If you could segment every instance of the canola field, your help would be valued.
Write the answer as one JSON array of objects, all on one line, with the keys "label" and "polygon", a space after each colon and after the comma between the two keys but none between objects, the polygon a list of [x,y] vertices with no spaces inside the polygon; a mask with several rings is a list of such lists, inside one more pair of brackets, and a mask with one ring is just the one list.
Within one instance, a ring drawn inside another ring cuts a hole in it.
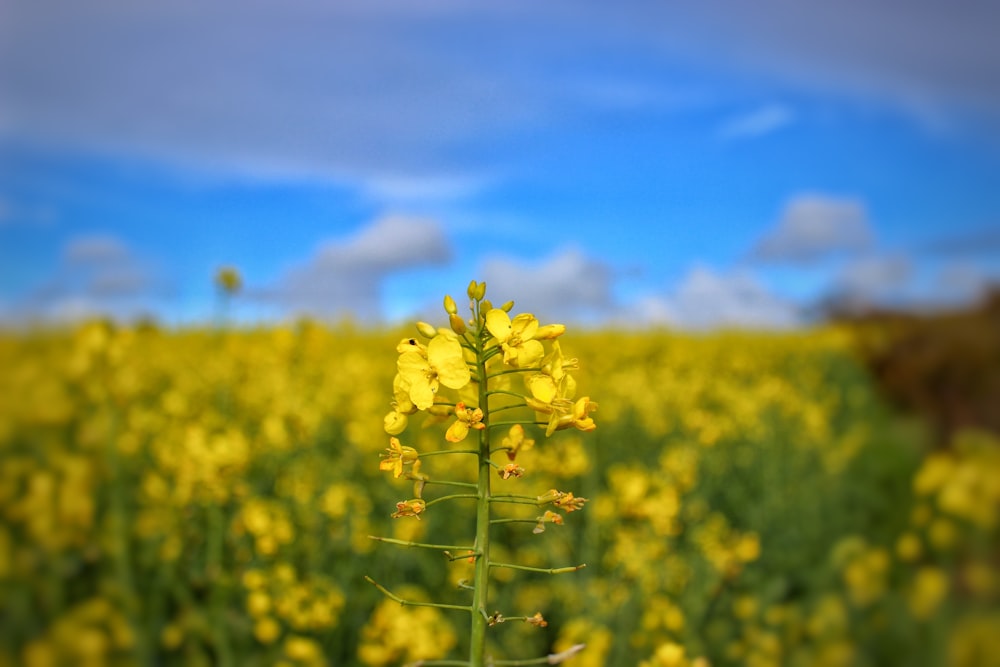
[{"label": "canola field", "polygon": [[[392,397],[398,341],[414,331],[371,331],[306,323],[253,330],[169,330],[90,323],[72,330],[0,337],[0,652],[0,665],[354,666],[383,667],[461,656],[468,650],[467,616],[439,608],[400,606],[366,581],[366,575],[410,600],[461,601],[471,566],[463,560],[375,541],[369,535],[443,544],[466,544],[475,517],[459,502],[431,507],[419,517],[390,518],[397,503],[411,496],[410,483],[379,468],[390,439],[382,423]],[[594,432],[559,431],[518,455],[524,477],[495,483],[530,495],[566,487],[590,502],[539,533],[523,522],[495,526],[493,548],[524,564],[587,564],[572,575],[496,570],[490,599],[498,608],[540,611],[547,624],[511,623],[490,628],[489,653],[514,661],[587,645],[566,664],[576,667],[939,665],[1000,665],[1000,444],[994,436],[967,430],[948,443],[933,443],[922,426],[887,409],[853,352],[851,333],[830,329],[798,334],[574,332],[562,345],[566,356],[581,359],[576,382],[599,405]],[[434,463],[455,479],[475,478],[460,456]],[[416,437],[441,442],[441,432],[410,427]]]}]

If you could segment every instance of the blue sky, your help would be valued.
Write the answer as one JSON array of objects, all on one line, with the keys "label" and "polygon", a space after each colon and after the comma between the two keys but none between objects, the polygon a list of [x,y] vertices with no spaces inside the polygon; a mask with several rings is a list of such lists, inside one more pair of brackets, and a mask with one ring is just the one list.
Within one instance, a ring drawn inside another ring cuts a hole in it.
[{"label": "blue sky", "polygon": [[0,0],[0,321],[67,320],[100,312],[125,319],[150,314],[169,324],[209,321],[216,305],[212,276],[220,265],[238,266],[247,284],[231,309],[242,321],[279,320],[304,314],[386,321],[438,312],[442,293],[461,294],[470,279],[486,279],[497,302],[509,299],[549,320],[707,328],[719,326],[786,327],[806,323],[818,304],[833,300],[924,308],[969,302],[1000,277],[1000,5],[986,2],[943,3],[926,0],[703,2],[420,2],[145,2],[106,0],[78,4]]}]

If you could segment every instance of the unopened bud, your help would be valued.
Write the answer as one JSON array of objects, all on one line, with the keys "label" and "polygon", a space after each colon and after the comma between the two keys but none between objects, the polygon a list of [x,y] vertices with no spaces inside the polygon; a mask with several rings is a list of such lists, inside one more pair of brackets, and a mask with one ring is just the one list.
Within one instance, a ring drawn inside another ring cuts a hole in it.
[{"label": "unopened bud", "polygon": [[444,296],[444,308],[448,314],[457,314],[457,306],[455,300],[449,295]]},{"label": "unopened bud", "polygon": [[490,300],[487,299],[483,299],[480,305],[480,312],[484,314],[488,312],[494,308]]},{"label": "unopened bud", "polygon": [[420,321],[416,323],[416,327],[419,334],[428,339],[433,338],[437,333],[435,327],[426,322]]},{"label": "unopened bud", "polygon": [[509,300],[502,305],[501,304],[500,309],[504,311],[509,313],[513,307],[514,306],[514,302],[513,300]]},{"label": "unopened bud", "polygon": [[548,325],[540,326],[534,335],[534,339],[539,340],[544,340],[553,339],[558,337],[565,333],[566,327],[562,324],[550,324]]},{"label": "unopened bud", "polygon": [[469,284],[467,291],[469,299],[474,301],[477,300],[482,299],[485,293],[485,283],[478,283],[473,279]]},{"label": "unopened bud", "polygon": [[457,334],[461,335],[466,333],[467,329],[464,321],[458,314],[453,313],[449,315],[449,322],[452,330]]}]

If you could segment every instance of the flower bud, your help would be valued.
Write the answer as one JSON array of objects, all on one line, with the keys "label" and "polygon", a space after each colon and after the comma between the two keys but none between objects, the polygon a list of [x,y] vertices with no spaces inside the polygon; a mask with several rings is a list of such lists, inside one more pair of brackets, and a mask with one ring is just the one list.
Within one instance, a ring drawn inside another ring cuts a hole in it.
[{"label": "flower bud", "polygon": [[444,308],[448,314],[457,314],[457,305],[453,298],[449,295],[444,296]]},{"label": "flower bud", "polygon": [[464,321],[458,314],[453,313],[449,315],[449,322],[452,330],[457,334],[461,335],[466,333],[467,329]]},{"label": "flower bud", "polygon": [[391,435],[397,435],[406,429],[408,420],[406,415],[394,410],[387,414],[384,419],[384,430]]},{"label": "flower bud", "polygon": [[534,336],[534,339],[539,340],[545,340],[557,338],[565,332],[566,328],[564,324],[550,324],[539,327]]},{"label": "flower bud", "polygon": [[509,300],[502,305],[501,304],[500,309],[504,311],[509,313],[513,307],[514,306],[514,302],[513,300]]},{"label": "flower bud", "polygon": [[474,301],[477,300],[482,299],[485,294],[485,283],[478,283],[473,279],[469,284],[467,291],[469,299]]},{"label": "flower bud", "polygon": [[437,333],[435,327],[428,323],[427,322],[419,321],[416,325],[417,330],[420,335],[428,339],[433,338]]},{"label": "flower bud", "polygon": [[483,299],[480,305],[480,312],[484,314],[488,312],[494,308],[490,300],[487,299]]}]

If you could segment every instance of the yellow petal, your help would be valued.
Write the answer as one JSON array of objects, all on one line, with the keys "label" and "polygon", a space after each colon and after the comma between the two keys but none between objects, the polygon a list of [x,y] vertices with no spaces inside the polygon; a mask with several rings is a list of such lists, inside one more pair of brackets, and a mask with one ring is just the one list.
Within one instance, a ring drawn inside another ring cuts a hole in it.
[{"label": "yellow petal", "polygon": [[532,314],[526,313],[516,315],[511,324],[512,328],[512,334],[516,335],[523,341],[528,340],[533,338],[539,327],[539,322]]},{"label": "yellow petal", "polygon": [[512,328],[510,317],[506,312],[500,309],[493,309],[486,313],[486,325],[491,334],[500,342],[504,342],[510,337]]},{"label": "yellow petal", "polygon": [[537,373],[525,378],[525,383],[534,398],[545,403],[551,403],[557,394],[557,387],[553,378],[548,375]]},{"label": "yellow petal", "polygon": [[467,422],[459,421],[454,421],[447,430],[445,435],[445,439],[450,442],[459,442],[465,439],[470,429]]},{"label": "yellow petal", "polygon": [[438,335],[428,343],[428,361],[436,372],[441,383],[450,388],[457,389],[467,385],[471,378],[471,373],[465,361],[463,351],[459,342],[456,338]]},{"label": "yellow petal", "polygon": [[519,368],[529,368],[537,366],[544,355],[544,349],[541,343],[535,340],[527,340],[518,347],[515,365]]},{"label": "yellow petal", "polygon": [[408,351],[401,354],[397,361],[397,367],[401,380],[412,385],[415,382],[425,381],[430,368],[428,361],[423,355],[416,351]]}]

